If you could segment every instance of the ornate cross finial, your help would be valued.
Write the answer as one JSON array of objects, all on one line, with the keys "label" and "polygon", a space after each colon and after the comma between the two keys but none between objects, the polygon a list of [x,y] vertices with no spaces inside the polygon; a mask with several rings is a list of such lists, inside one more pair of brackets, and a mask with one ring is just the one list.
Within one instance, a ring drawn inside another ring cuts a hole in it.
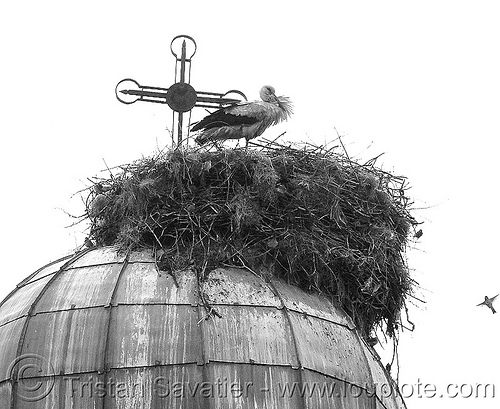
[{"label": "ornate cross finial", "polygon": [[[115,94],[118,100],[125,104],[131,104],[137,101],[141,101],[167,104],[173,110],[172,123],[173,141],[177,136],[177,145],[180,146],[183,140],[183,113],[191,111],[193,107],[217,108],[216,109],[242,101],[239,99],[227,98],[227,95],[234,93],[238,94],[246,100],[246,96],[241,92],[237,90],[231,90],[223,94],[219,93],[196,91],[190,84],[191,62],[192,58],[196,52],[196,43],[192,37],[185,35],[178,35],[171,41],[170,48],[172,53],[176,59],[175,72],[175,83],[168,88],[164,88],[140,85],[137,81],[127,78],[120,81],[115,88]],[[174,44],[182,38],[182,43],[180,53],[174,52]],[[192,50],[188,56],[186,39],[190,42]],[[123,95],[131,96],[126,99]]]}]

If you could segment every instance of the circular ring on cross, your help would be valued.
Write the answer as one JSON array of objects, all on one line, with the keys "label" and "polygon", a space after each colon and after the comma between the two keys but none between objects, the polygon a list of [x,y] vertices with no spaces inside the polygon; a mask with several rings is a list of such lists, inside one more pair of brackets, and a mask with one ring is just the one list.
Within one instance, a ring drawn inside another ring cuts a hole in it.
[{"label": "circular ring on cross", "polygon": [[126,78],[118,82],[115,88],[115,94],[117,99],[121,102],[125,104],[131,104],[135,102],[140,99],[140,95],[134,94],[134,91],[140,91],[142,87],[138,82],[130,78]]},{"label": "circular ring on cross", "polygon": [[186,46],[186,53],[185,57],[188,61],[189,60],[195,55],[197,48],[196,42],[195,41],[192,37],[185,35],[179,35],[175,37],[174,37],[172,41],[170,46],[171,52],[176,58],[178,60],[181,58],[182,54],[182,46],[179,46],[179,51],[178,53],[174,51],[174,42],[179,39],[183,38],[185,42],[186,39],[190,41],[191,43],[188,49],[192,49],[192,52],[188,51],[187,43]]},{"label": "circular ring on cross", "polygon": [[229,90],[222,96],[223,98],[229,95],[230,94],[237,94],[244,98],[245,101],[249,101],[248,100],[245,94],[242,92],[238,90]]}]

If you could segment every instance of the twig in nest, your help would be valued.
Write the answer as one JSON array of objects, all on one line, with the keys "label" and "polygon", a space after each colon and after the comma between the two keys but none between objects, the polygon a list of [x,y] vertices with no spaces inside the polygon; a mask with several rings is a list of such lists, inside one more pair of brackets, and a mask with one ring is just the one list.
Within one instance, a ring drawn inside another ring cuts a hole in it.
[{"label": "twig in nest", "polygon": [[[176,287],[178,288],[179,286],[177,279],[172,268],[171,263],[168,262],[167,261],[169,256],[164,253],[159,259],[157,253],[157,248],[153,246],[153,255],[155,263],[155,265],[158,275],[160,276],[162,271],[164,271],[168,273],[172,278]],[[159,265],[158,260],[160,261],[161,266]],[[166,267],[167,262],[168,264],[168,267]]]},{"label": "twig in nest", "polygon": [[246,264],[244,260],[239,253],[234,254],[238,257],[238,258],[242,266],[249,271],[255,276],[261,279],[263,278],[262,276],[257,273],[251,268]]},{"label": "twig in nest", "polygon": [[334,128],[336,133],[337,133],[338,139],[344,151],[344,153],[349,161],[351,160],[347,151],[343,143],[341,136],[338,132],[336,128]]}]

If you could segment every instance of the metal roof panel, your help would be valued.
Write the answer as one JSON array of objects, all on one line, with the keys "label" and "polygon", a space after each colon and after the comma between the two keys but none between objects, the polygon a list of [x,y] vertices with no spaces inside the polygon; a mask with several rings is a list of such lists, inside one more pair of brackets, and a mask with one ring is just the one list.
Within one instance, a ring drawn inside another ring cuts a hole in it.
[{"label": "metal roof panel", "polygon": [[0,384],[0,402],[4,402],[5,403],[10,402],[11,398],[11,386],[10,382],[3,382],[1,383]]},{"label": "metal roof panel", "polygon": [[109,409],[122,409],[126,408],[155,409],[159,408],[178,409],[205,409],[209,407],[205,405],[207,400],[201,395],[203,384],[202,367],[192,363],[192,365],[137,368],[113,370],[107,374],[108,383],[115,382],[114,393],[108,393],[104,401],[104,408]]},{"label": "metal roof panel", "polygon": [[19,288],[8,298],[4,302],[0,309],[0,325],[23,316],[27,314],[31,306],[50,279],[50,277],[46,277],[29,284],[27,284]]},{"label": "metal roof panel", "polygon": [[[92,409],[101,407],[102,397],[102,393],[99,382],[102,378],[95,374],[83,374],[81,375],[66,375],[50,377],[36,378],[30,379],[30,385],[34,385],[37,387],[31,389],[27,388],[17,389],[15,409]],[[44,396],[41,398],[36,398],[40,396]]]},{"label": "metal roof panel", "polygon": [[155,305],[120,305],[113,309],[110,331],[110,337],[108,365],[114,368],[123,367],[130,367],[165,364],[179,364],[200,361],[201,352],[200,337],[197,324],[198,320],[197,307],[187,306]]},{"label": "metal roof panel", "polygon": [[303,382],[301,387],[304,392],[303,394],[305,398],[306,408],[323,409],[339,408],[340,409],[375,409],[376,405],[376,399],[362,387],[312,371],[304,370],[302,378]]},{"label": "metal roof panel", "polygon": [[197,282],[195,274],[189,270],[180,272],[175,272],[175,280],[180,286],[176,285],[172,276],[166,273],[159,274],[154,264],[146,263],[130,263],[124,272],[117,289],[116,299],[115,303],[133,304],[137,303],[141,304],[156,303],[197,305]]},{"label": "metal roof panel", "polygon": [[[54,392],[38,403],[27,403],[16,397],[16,409],[66,408],[83,409],[103,404],[95,395],[74,396],[70,379],[77,376],[84,394],[102,380],[106,387],[119,381],[128,388],[138,382],[144,396],[125,396],[125,400],[106,394],[105,409],[142,408],[155,409],[159,407],[208,409],[231,408],[245,409],[268,408],[360,408],[367,409],[404,407],[400,398],[379,400],[366,395],[356,398],[343,392],[350,388],[359,393],[363,386],[386,381],[387,375],[370,348],[362,342],[345,313],[326,298],[306,293],[279,280],[259,277],[246,270],[217,268],[201,281],[201,294],[195,269],[174,272],[175,278],[164,272],[158,273],[151,251],[130,253],[127,264],[123,263],[125,256],[112,247],[94,249],[78,253],[74,263],[61,270],[65,260],[43,268],[13,291],[0,306],[0,369],[5,369],[16,359],[18,347],[21,354],[38,354],[45,363],[44,374],[55,374]],[[214,388],[221,382],[252,383],[247,398],[214,395],[201,397],[201,385]],[[308,396],[286,396],[285,385],[305,388],[314,385],[332,385],[336,379],[342,395],[322,398],[317,391]],[[155,396],[154,383],[161,376],[165,382],[170,382],[170,394]],[[191,396],[174,397],[171,386],[176,380],[191,391]],[[0,378],[0,397],[11,394],[4,370],[4,383]],[[52,378],[41,378],[43,387]],[[34,314],[28,317],[31,306]]]},{"label": "metal roof panel", "polygon": [[357,337],[352,331],[340,325],[323,320],[290,311],[289,316],[295,335],[302,365],[305,367],[336,378],[360,385],[372,379]]},{"label": "metal roof panel", "polygon": [[289,365],[298,366],[290,327],[282,311],[272,307],[230,306],[223,306],[219,305],[214,307],[221,318],[214,316],[203,321],[203,335],[206,351],[206,357],[210,360],[247,363],[252,362],[263,364]]},{"label": "metal roof panel", "polygon": [[270,306],[278,307],[282,306],[280,302],[264,279],[256,276],[249,271],[244,269],[226,268],[228,269],[216,269],[211,271],[208,276],[203,282],[202,289],[207,301],[213,304],[224,304]]},{"label": "metal roof panel", "polygon": [[126,254],[125,252],[118,252],[116,247],[111,246],[107,247],[97,248],[87,253],[71,264],[70,268],[84,267],[104,264],[115,263],[121,263],[124,261]]},{"label": "metal roof panel", "polygon": [[351,319],[338,307],[334,306],[331,300],[323,296],[316,294],[308,293],[294,286],[288,285],[278,280],[273,279],[272,282],[282,299],[285,306],[290,310],[319,317],[323,319],[338,323],[351,328],[355,327]]},{"label": "metal roof panel", "polygon": [[45,358],[51,365],[55,374],[97,370],[102,369],[102,360],[106,335],[106,328],[108,309],[101,307],[89,309],[73,310],[38,314],[30,318],[23,346],[22,353],[35,353]]},{"label": "metal roof panel", "polygon": [[153,250],[151,249],[140,249],[142,250],[132,251],[130,254],[128,259],[130,263],[141,262],[146,263],[146,262],[154,264],[155,260],[154,258],[155,254]]},{"label": "metal roof panel", "polygon": [[49,264],[43,267],[32,276],[29,280],[24,281],[19,285],[26,285],[27,283],[31,283],[35,281],[53,274],[59,270],[72,256],[66,256],[64,258]]},{"label": "metal roof panel", "polygon": [[396,409],[404,407],[404,405],[397,391],[389,374],[387,374],[382,364],[378,358],[373,355],[372,351],[363,344],[362,347],[363,347],[372,376],[374,384],[374,391],[386,409]]},{"label": "metal roof panel", "polygon": [[0,370],[0,382],[8,378],[7,369],[16,358],[17,356],[17,349],[23,326],[26,318],[12,321],[4,325],[0,326],[0,368],[5,368],[4,370]]},{"label": "metal roof panel", "polygon": [[211,363],[207,368],[207,378],[212,380],[211,383],[218,383],[218,387],[214,393],[213,408],[221,408],[270,409],[303,409],[303,401],[299,393],[287,394],[286,386],[299,385],[299,371],[290,367],[285,367],[251,364],[229,363]]},{"label": "metal roof panel", "polygon": [[105,306],[109,301],[118,275],[121,269],[121,264],[111,264],[109,265],[101,265],[93,267],[84,267],[77,269],[69,269],[58,275],[58,276],[43,295],[36,306],[35,313],[59,310],[75,308],[83,308],[99,306]]}]

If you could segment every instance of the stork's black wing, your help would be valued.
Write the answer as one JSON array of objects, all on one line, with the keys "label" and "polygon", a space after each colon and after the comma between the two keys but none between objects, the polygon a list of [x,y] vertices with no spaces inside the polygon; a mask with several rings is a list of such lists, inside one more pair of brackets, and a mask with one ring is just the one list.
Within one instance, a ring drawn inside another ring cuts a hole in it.
[{"label": "stork's black wing", "polygon": [[241,105],[235,105],[220,109],[207,116],[200,121],[194,124],[191,130],[194,131],[205,129],[205,130],[225,126],[252,125],[259,121],[259,117],[251,114],[253,113],[250,109],[247,115],[243,110],[247,105],[243,104]]}]

